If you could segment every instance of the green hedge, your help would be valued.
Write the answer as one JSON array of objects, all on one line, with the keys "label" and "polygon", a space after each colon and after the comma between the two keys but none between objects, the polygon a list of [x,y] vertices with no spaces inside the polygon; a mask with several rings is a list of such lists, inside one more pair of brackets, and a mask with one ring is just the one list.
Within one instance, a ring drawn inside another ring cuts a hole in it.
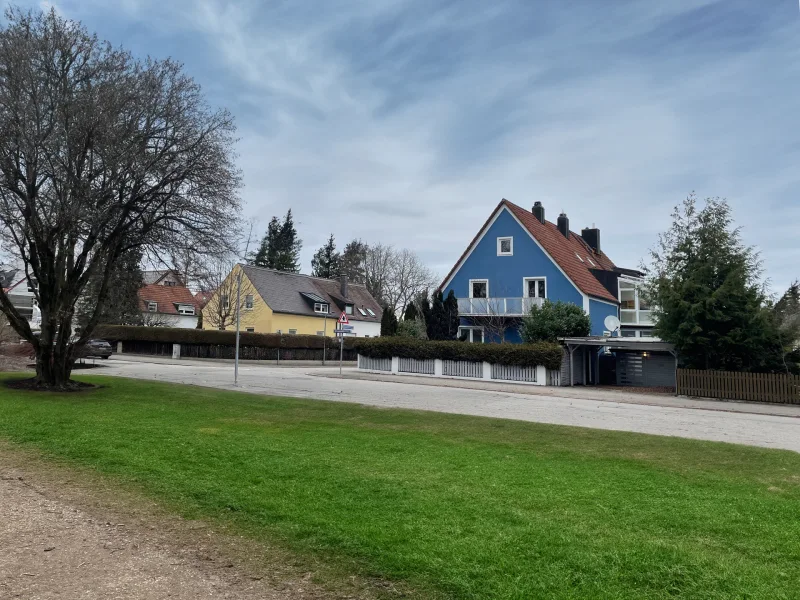
[{"label": "green hedge", "polygon": [[[124,326],[116,325],[99,325],[93,333],[93,337],[113,342],[121,341],[126,342],[149,342],[235,346],[235,331],[226,331],[157,327]],[[329,349],[334,344],[338,344],[338,340],[313,335],[265,334],[240,332],[240,346],[272,348],[322,349],[324,345]],[[356,338],[345,338],[345,348],[352,348]]]},{"label": "green hedge", "polygon": [[357,338],[353,340],[355,350],[361,355],[374,358],[389,358],[394,356],[404,358],[455,360],[477,362],[487,362],[504,365],[525,366],[535,366],[542,365],[549,369],[560,369],[563,349],[558,344],[546,342],[531,344],[477,344],[455,341],[431,341],[402,337],[381,337],[368,339]]}]

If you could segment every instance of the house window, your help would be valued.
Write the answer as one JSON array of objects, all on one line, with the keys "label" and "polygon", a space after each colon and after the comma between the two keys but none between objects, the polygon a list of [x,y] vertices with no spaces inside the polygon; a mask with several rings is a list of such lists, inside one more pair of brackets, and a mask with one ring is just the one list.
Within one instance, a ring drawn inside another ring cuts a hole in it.
[{"label": "house window", "polygon": [[178,284],[174,281],[166,280],[161,284],[164,286],[173,287],[177,285]]},{"label": "house window", "polygon": [[628,280],[619,279],[619,288],[620,312],[619,318],[622,323],[631,324],[649,325],[652,324],[651,307],[647,299],[639,288],[640,282]]},{"label": "house window", "polygon": [[158,310],[158,306],[157,302],[152,301],[148,301],[147,306],[149,312],[157,312]]},{"label": "house window", "polygon": [[253,308],[254,302],[254,298],[252,294],[249,294],[245,296],[245,307],[244,305],[245,310],[252,310]]},{"label": "house window", "polygon": [[370,316],[375,317],[376,315],[374,311],[372,309],[368,308],[366,309]]},{"label": "house window", "polygon": [[577,253],[575,253],[575,255],[578,260],[583,263],[584,262],[580,255]]},{"label": "house window", "polygon": [[225,331],[226,329],[226,327],[224,326],[219,326],[218,329],[220,331]]},{"label": "house window", "polygon": [[324,303],[315,303],[314,306],[314,312],[316,313],[320,313],[325,314],[329,313],[329,305]]},{"label": "house window", "polygon": [[191,305],[178,305],[178,313],[182,315],[186,315],[191,316],[195,315],[195,307]]},{"label": "house window", "polygon": [[513,256],[513,237],[497,237],[497,256]]},{"label": "house window", "polygon": [[458,335],[459,339],[463,339],[468,342],[473,343],[484,343],[484,332],[482,327],[460,327],[458,331]]},{"label": "house window", "polygon": [[297,329],[289,329],[288,332],[291,335],[296,335],[297,333]]},{"label": "house window", "polygon": [[317,331],[316,334],[318,336],[324,336],[325,334],[325,332],[323,331]]},{"label": "house window", "polygon": [[546,289],[546,278],[524,278],[524,291],[525,297],[532,298],[547,298]]},{"label": "house window", "polygon": [[246,327],[246,332],[249,333],[255,333],[255,331],[254,327],[248,327],[247,329]]},{"label": "house window", "polygon": [[367,314],[365,310],[363,308],[359,307],[358,309],[361,315],[363,316],[367,316]]},{"label": "house window", "polygon": [[228,309],[229,307],[229,296],[227,295],[221,295],[221,304],[223,309]]},{"label": "house window", "polygon": [[349,315],[352,315],[353,313],[353,305],[351,304],[346,304],[345,307],[345,313]]},{"label": "house window", "polygon": [[470,286],[469,293],[470,291],[470,298],[488,298],[488,280],[470,280],[469,284]]},{"label": "house window", "polygon": [[587,258],[588,262],[593,266],[591,267],[596,267],[596,265],[587,255]]}]

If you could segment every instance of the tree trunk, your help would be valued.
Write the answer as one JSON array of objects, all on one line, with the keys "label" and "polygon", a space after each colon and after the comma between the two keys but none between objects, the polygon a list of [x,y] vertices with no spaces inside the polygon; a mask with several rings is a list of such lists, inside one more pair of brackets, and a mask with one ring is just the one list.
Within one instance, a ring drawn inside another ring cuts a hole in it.
[{"label": "tree trunk", "polygon": [[[42,310],[42,316],[47,315],[47,320],[43,319],[36,356],[36,375],[35,380],[38,387],[53,389],[65,389],[72,387],[70,379],[72,369],[74,362],[69,344],[69,340],[71,332],[71,315],[62,319],[58,326],[48,318],[52,311]],[[59,334],[55,331],[63,331],[64,335]]]}]

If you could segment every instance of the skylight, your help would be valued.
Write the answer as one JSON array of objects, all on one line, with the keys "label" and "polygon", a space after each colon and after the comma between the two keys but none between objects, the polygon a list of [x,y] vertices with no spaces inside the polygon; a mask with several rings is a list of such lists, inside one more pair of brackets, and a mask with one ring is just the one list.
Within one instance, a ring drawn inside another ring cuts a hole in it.
[{"label": "skylight", "polygon": [[596,266],[594,262],[587,256],[587,259],[588,261],[593,267]]},{"label": "skylight", "polygon": [[375,317],[376,315],[373,311],[372,309],[368,308],[366,309],[370,316]]},{"label": "skylight", "polygon": [[584,261],[578,253],[575,253],[576,258],[577,257],[579,261],[583,263]]},{"label": "skylight", "polygon": [[362,316],[367,316],[367,314],[365,310],[363,308],[359,307],[358,309]]}]

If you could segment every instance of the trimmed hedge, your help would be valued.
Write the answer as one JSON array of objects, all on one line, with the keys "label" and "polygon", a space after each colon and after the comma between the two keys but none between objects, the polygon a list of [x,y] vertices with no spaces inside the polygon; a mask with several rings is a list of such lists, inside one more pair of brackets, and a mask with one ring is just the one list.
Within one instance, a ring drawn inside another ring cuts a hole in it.
[{"label": "trimmed hedge", "polygon": [[435,359],[480,362],[484,361],[495,364],[527,367],[541,365],[551,370],[560,369],[563,351],[559,344],[547,342],[531,344],[477,344],[455,341],[432,341],[401,337],[382,337],[368,339],[358,338],[353,340],[355,351],[364,356],[374,358],[386,358],[395,357],[421,359]]},{"label": "trimmed hedge", "polygon": [[[227,346],[235,346],[235,331],[227,331],[173,328],[109,325],[99,325],[93,333],[93,337],[113,342],[151,342]],[[240,346],[264,348],[315,349],[331,348],[334,343],[338,346],[338,340],[314,335],[264,334],[240,332]],[[352,348],[356,338],[345,338],[345,349]]]}]

